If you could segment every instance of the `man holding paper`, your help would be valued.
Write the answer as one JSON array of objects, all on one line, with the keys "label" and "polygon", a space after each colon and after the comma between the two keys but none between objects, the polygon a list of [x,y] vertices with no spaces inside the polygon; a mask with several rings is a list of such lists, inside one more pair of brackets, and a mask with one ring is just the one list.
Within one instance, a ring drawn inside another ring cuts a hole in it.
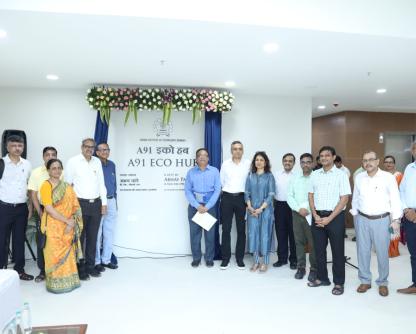
[{"label": "man holding paper", "polygon": [[[206,226],[205,223],[213,220],[208,216],[216,217],[215,206],[221,191],[220,175],[218,169],[208,164],[209,160],[209,155],[207,149],[201,148],[196,151],[196,161],[197,165],[189,170],[186,177],[185,186],[185,194],[189,203],[188,210],[188,218],[190,226],[190,235],[192,255],[193,256],[192,267],[199,267],[202,256],[201,249],[202,229],[201,225]],[[205,240],[205,259],[207,267],[211,267],[214,265],[215,239],[215,229],[212,224],[209,229],[204,230]]]}]

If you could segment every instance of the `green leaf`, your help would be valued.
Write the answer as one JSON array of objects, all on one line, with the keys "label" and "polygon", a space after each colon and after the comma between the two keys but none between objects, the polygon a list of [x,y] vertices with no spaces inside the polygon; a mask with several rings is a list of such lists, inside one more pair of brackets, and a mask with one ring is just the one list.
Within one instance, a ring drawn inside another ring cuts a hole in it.
[{"label": "green leaf", "polygon": [[129,107],[126,112],[125,121],[124,120],[124,125],[126,125],[130,115],[131,110]]},{"label": "green leaf", "polygon": [[165,125],[167,124],[168,114],[168,104],[165,104],[163,107],[163,124]]},{"label": "green leaf", "polygon": [[105,111],[101,108],[99,109],[100,117],[101,120],[104,124],[105,120]]},{"label": "green leaf", "polygon": [[170,121],[172,112],[172,105],[170,102],[168,105],[167,119],[166,123],[167,125]]},{"label": "green leaf", "polygon": [[137,125],[138,121],[138,110],[136,106],[134,104],[133,109],[135,122]]},{"label": "green leaf", "polygon": [[107,106],[106,109],[106,117],[107,123],[108,125],[110,121],[111,111],[111,110],[109,106]]}]

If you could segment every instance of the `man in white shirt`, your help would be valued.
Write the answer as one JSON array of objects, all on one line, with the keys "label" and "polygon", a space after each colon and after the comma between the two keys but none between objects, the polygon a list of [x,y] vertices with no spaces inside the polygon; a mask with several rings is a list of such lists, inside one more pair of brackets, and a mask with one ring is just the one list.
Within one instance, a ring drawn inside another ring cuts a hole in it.
[{"label": "man in white shirt", "polygon": [[345,166],[343,165],[342,158],[338,155],[337,155],[334,161],[334,163],[338,169],[339,169],[345,172],[348,177],[349,179],[351,175],[351,174],[350,170]]},{"label": "man in white shirt", "polygon": [[288,263],[289,259],[291,269],[296,270],[297,268],[297,264],[296,247],[294,238],[292,216],[292,211],[287,202],[287,193],[289,182],[294,175],[293,170],[295,163],[295,156],[291,153],[287,153],[282,157],[283,170],[275,173],[276,187],[276,194],[274,204],[275,225],[276,235],[278,243],[277,251],[278,261],[273,264],[274,267],[280,267]]},{"label": "man in white shirt", "polygon": [[65,173],[65,179],[68,183],[73,185],[74,190],[78,198],[82,213],[84,226],[81,236],[81,244],[85,246],[84,252],[85,264],[83,260],[79,265],[79,275],[81,280],[88,280],[90,275],[94,277],[102,276],[100,271],[95,268],[95,262],[97,238],[99,228],[102,215],[105,215],[107,210],[107,195],[101,162],[98,158],[93,156],[95,145],[94,139],[88,138],[82,141],[81,149],[82,153],[72,158],[68,161]]},{"label": "man in white shirt", "polygon": [[[412,283],[409,287],[397,290],[397,292],[407,294],[416,294],[416,162],[411,162],[406,168],[400,186],[400,193],[404,218],[404,229],[408,248],[410,255],[412,274]],[[412,146],[412,154],[414,159],[416,159],[416,141]]]},{"label": "man in white shirt", "polygon": [[29,161],[21,157],[24,150],[24,140],[21,136],[12,135],[7,138],[6,142],[8,154],[1,161],[3,173],[0,177],[0,269],[7,268],[8,260],[9,241],[10,235],[12,232],[13,253],[15,265],[13,270],[17,271],[21,280],[33,280],[34,276],[26,274],[24,270],[25,262],[25,235],[29,212],[27,202],[27,183],[31,169],[31,165]]},{"label": "man in white shirt", "polygon": [[363,158],[363,166],[366,172],[358,174],[356,178],[354,187],[351,212],[355,217],[355,224],[359,272],[358,275],[361,283],[357,289],[357,293],[364,293],[371,288],[371,284],[372,280],[370,268],[371,254],[372,247],[374,246],[377,256],[379,276],[376,282],[379,287],[379,294],[384,297],[388,295],[389,256],[388,252],[390,241],[390,229],[399,234],[400,220],[402,211],[399,192],[396,181],[393,175],[379,169],[379,159],[374,151],[369,151],[364,153]]},{"label": "man in white shirt", "polygon": [[246,243],[245,222],[246,205],[244,199],[244,195],[245,185],[251,162],[242,158],[243,154],[243,144],[239,141],[234,141],[231,145],[231,150],[232,158],[223,162],[220,172],[220,176],[222,188],[221,207],[222,240],[221,245],[222,262],[220,268],[225,270],[229,265],[231,254],[231,239],[230,235],[232,227],[233,216],[235,216],[237,232],[237,239],[235,253],[237,265],[239,269],[244,269],[245,265],[243,260],[244,256]]}]

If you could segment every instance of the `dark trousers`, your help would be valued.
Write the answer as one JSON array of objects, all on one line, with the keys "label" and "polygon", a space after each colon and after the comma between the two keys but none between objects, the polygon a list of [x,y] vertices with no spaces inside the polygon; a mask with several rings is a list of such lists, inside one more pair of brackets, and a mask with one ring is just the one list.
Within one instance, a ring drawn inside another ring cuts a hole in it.
[{"label": "dark trousers", "polygon": [[37,264],[41,274],[45,275],[45,266],[44,257],[43,248],[40,247],[39,242],[41,237],[40,224],[41,224],[40,219],[36,222],[36,233],[37,253]]},{"label": "dark trousers", "polygon": [[[92,270],[94,268],[95,264],[97,237],[102,215],[101,214],[102,203],[99,198],[92,203],[83,200],[79,200],[81,208],[83,221],[83,230],[81,234],[81,243],[83,251],[84,256],[84,260],[86,267],[87,272]],[[81,274],[84,270],[82,262],[79,269]]]},{"label": "dark trousers", "polygon": [[12,232],[13,256],[15,264],[14,269],[19,273],[24,272],[25,260],[25,236],[28,214],[28,208],[26,203],[15,206],[6,205],[0,202],[0,268],[6,268],[8,263],[8,254],[9,246],[6,241],[10,239],[10,235]]},{"label": "dark trousers", "polygon": [[345,214],[343,210],[339,215],[334,218],[329,224],[322,228],[316,225],[314,219],[312,222],[312,234],[314,243],[317,267],[318,277],[319,281],[329,282],[327,266],[327,254],[326,249],[329,241],[332,253],[332,262],[333,282],[337,285],[343,285],[345,281],[345,255],[344,232]]},{"label": "dark trousers", "polygon": [[[293,230],[292,211],[286,201],[275,201],[274,213],[275,219],[275,226],[276,234],[278,245],[277,250],[278,260],[282,262],[287,262],[289,258],[290,263],[297,263],[296,247]],[[290,255],[288,254],[290,249]]]},{"label": "dark trousers", "polygon": [[235,215],[236,226],[237,230],[237,239],[235,251],[236,260],[243,260],[245,251],[246,243],[245,216],[246,208],[246,204],[244,200],[244,193],[236,195],[223,192],[221,199],[221,215],[222,233],[221,248],[222,260],[229,261],[231,257],[231,233],[233,217]]},{"label": "dark trousers", "polygon": [[404,222],[404,229],[406,236],[407,244],[410,255],[411,266],[412,272],[412,280],[413,284],[416,284],[416,223],[414,223],[408,220],[405,217],[403,218]]},{"label": "dark trousers", "polygon": [[[192,221],[193,216],[196,214],[197,210],[189,204],[188,209],[188,217],[190,228],[190,236],[191,248],[193,259],[197,261],[201,260],[202,255],[201,246],[202,235],[202,231],[204,231],[205,249],[205,257],[204,255],[206,261],[213,261],[215,254],[215,223],[208,232],[197,224]],[[208,209],[208,213],[214,217],[216,217],[216,212],[215,206],[209,210]]]}]

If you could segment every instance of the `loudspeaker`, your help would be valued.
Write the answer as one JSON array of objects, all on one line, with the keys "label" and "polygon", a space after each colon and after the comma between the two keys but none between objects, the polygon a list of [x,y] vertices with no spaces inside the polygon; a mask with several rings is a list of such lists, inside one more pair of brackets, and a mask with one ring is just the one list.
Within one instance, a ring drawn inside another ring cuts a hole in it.
[{"label": "loudspeaker", "polygon": [[4,130],[1,141],[1,153],[3,158],[8,152],[7,151],[7,138],[11,136],[12,135],[17,135],[23,138],[24,142],[24,149],[22,154],[22,158],[26,159],[27,153],[27,140],[25,132],[21,130],[17,130],[7,129],[9,130]]}]

